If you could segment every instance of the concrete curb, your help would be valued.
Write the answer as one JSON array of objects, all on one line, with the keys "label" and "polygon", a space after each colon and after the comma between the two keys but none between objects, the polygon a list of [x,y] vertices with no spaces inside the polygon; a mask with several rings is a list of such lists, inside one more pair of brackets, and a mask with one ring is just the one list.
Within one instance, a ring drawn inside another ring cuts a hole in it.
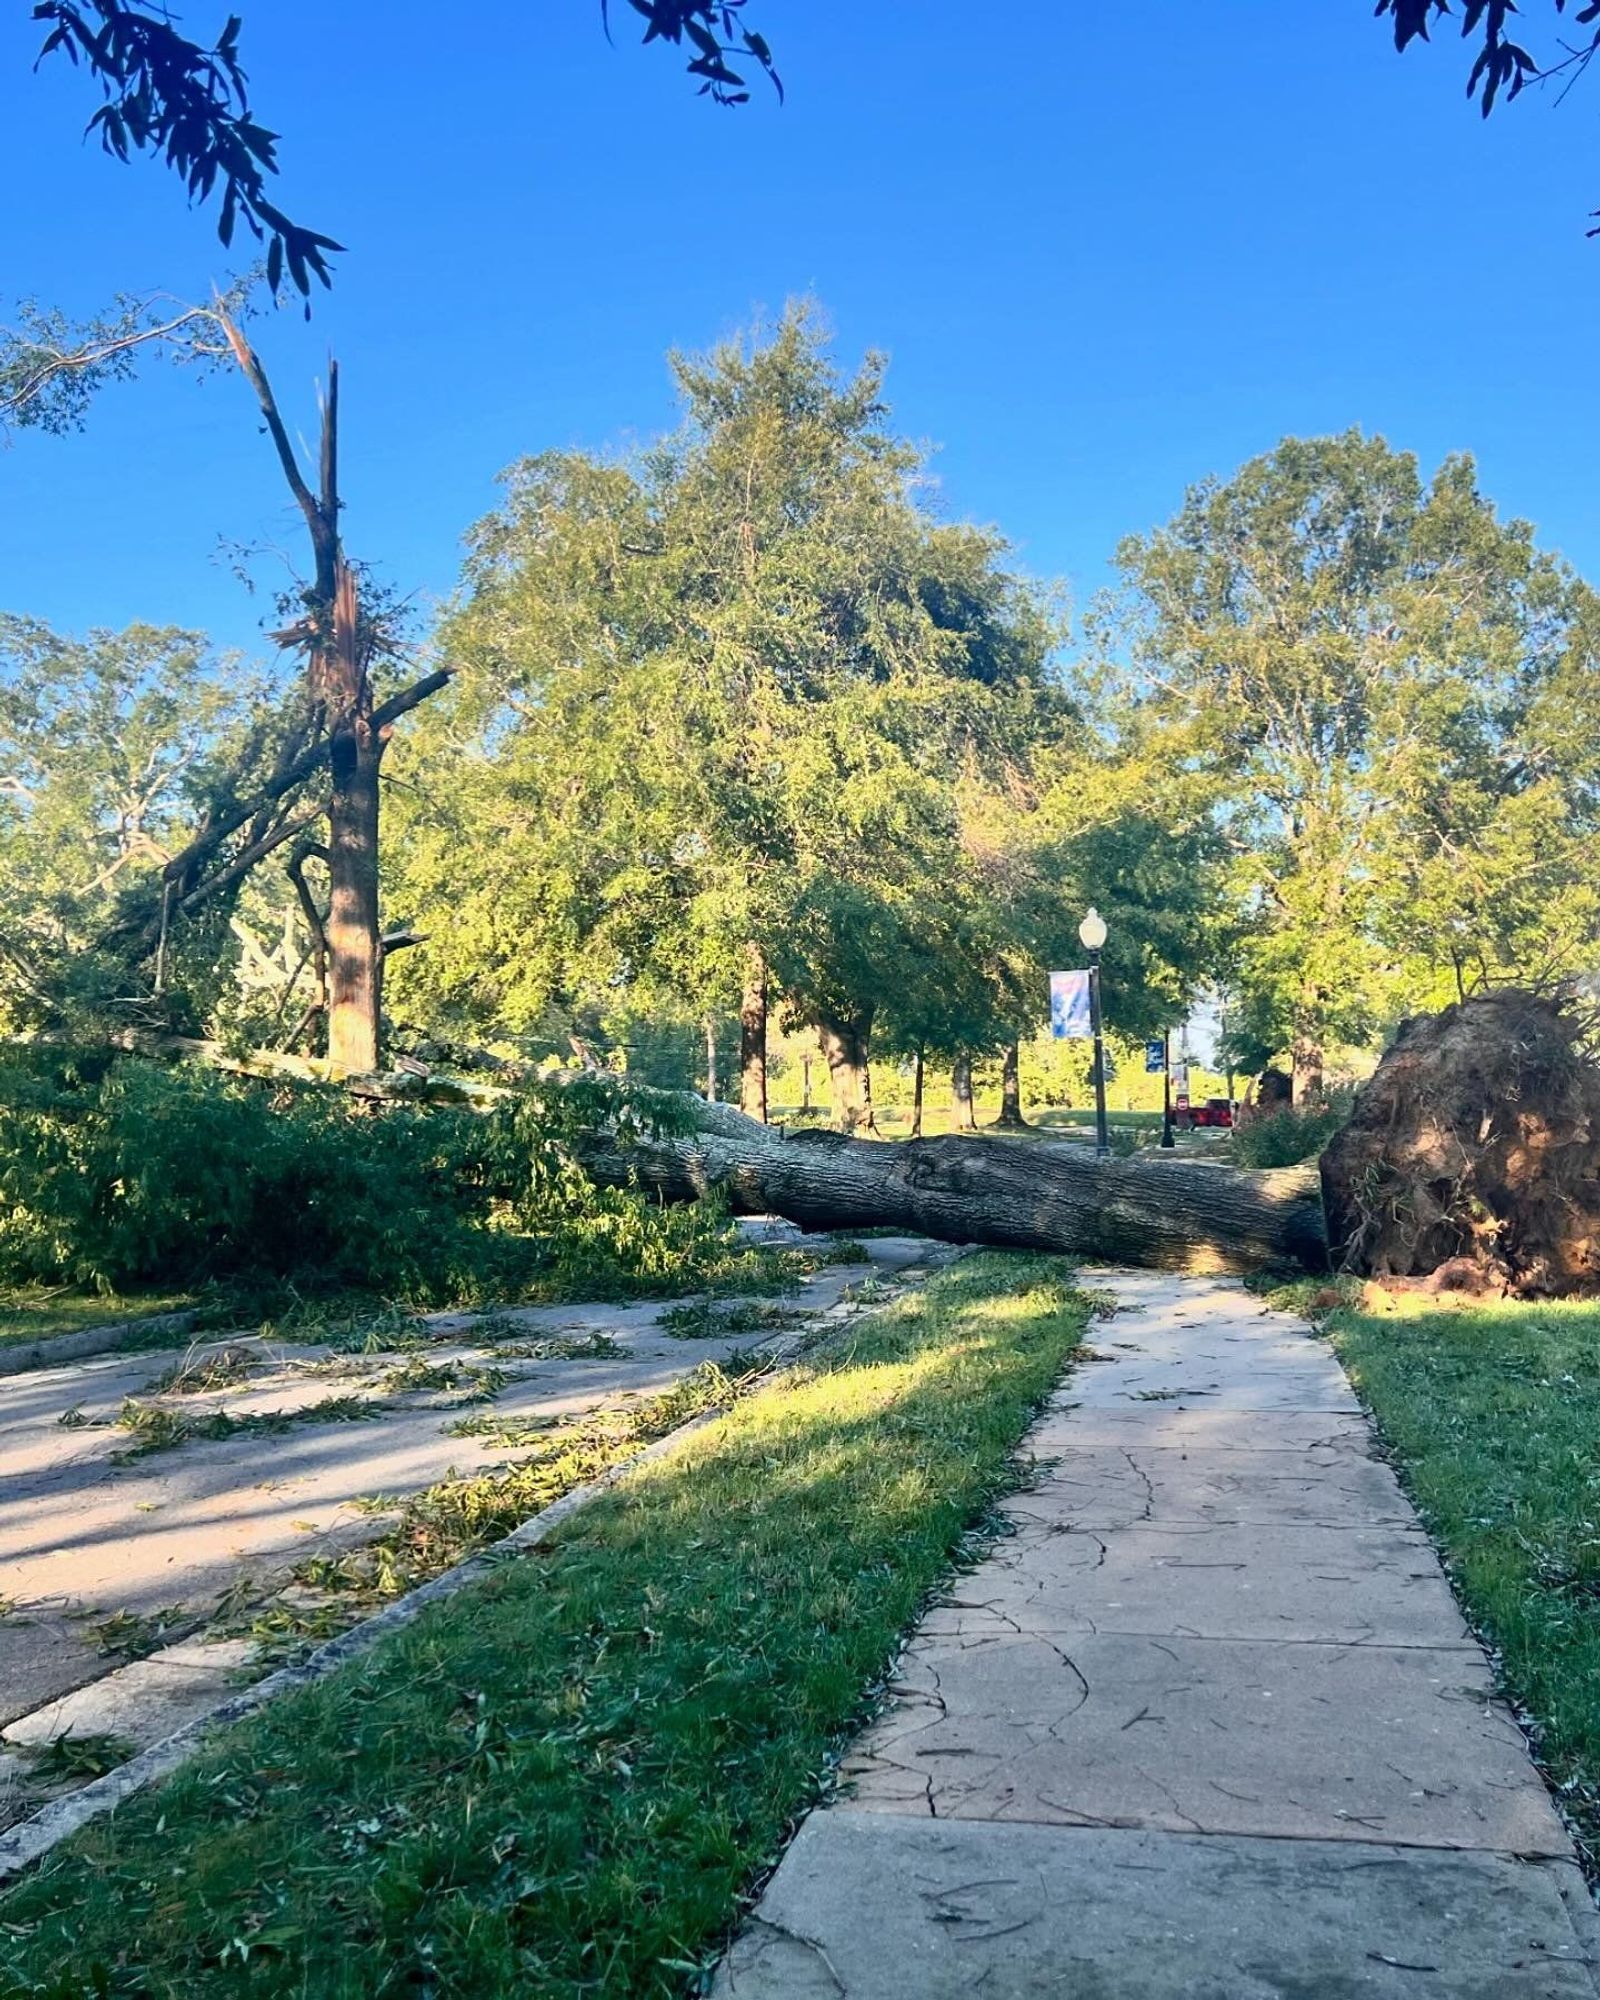
[{"label": "concrete curb", "polygon": [[[727,1413],[729,1404],[702,1413],[582,1486],[575,1487],[495,1543],[434,1578],[317,1649],[299,1665],[282,1668],[227,1699],[114,1770],[57,1800],[0,1834],[0,1887],[43,1858],[59,1843],[153,1783],[173,1773],[202,1749],[209,1732],[252,1717],[280,1696],[318,1682],[412,1622],[431,1605],[481,1581],[508,1560],[539,1546],[564,1522],[625,1477],[666,1454]],[[823,1344],[845,1325],[880,1312],[913,1287],[897,1283],[864,1309],[841,1302],[822,1315],[820,1326],[775,1345],[770,1370],[773,1375]],[[943,1262],[919,1272],[919,1283],[946,1266]]]},{"label": "concrete curb", "polygon": [[198,1310],[188,1310],[90,1327],[0,1349],[0,1378],[120,1351],[132,1334],[169,1333],[180,1336],[190,1331],[198,1315]]},{"label": "concrete curb", "polygon": [[298,1665],[279,1669],[90,1784],[49,1804],[0,1836],[0,1885],[32,1865],[63,1840],[157,1780],[170,1775],[200,1751],[209,1732],[253,1716],[278,1697],[317,1682],[416,1620],[426,1608],[485,1578],[506,1561],[538,1546],[561,1524],[630,1473],[666,1453],[726,1413],[722,1407],[703,1413],[583,1486],[571,1490],[497,1542],[421,1586],[325,1644]]}]

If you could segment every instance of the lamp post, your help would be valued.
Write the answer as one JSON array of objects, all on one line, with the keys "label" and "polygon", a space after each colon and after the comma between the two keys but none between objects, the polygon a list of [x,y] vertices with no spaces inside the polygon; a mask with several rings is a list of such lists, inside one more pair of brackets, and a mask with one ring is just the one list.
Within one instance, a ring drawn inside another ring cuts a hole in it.
[{"label": "lamp post", "polygon": [[1089,987],[1097,1120],[1096,1158],[1109,1158],[1110,1151],[1106,1104],[1104,1052],[1100,981],[1100,952],[1107,939],[1107,925],[1092,905],[1079,926],[1080,939],[1089,956]]},{"label": "lamp post", "polygon": [[1163,1039],[1163,1121],[1160,1145],[1162,1149],[1172,1149],[1176,1146],[1172,1118],[1170,1028],[1164,1030]]}]

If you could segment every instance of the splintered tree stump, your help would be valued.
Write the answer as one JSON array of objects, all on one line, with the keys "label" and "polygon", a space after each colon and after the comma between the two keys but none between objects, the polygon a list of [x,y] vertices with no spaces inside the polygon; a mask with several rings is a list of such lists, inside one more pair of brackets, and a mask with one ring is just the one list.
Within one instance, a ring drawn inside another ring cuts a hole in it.
[{"label": "splintered tree stump", "polygon": [[703,1107],[702,1130],[691,1137],[622,1145],[602,1133],[587,1135],[578,1146],[582,1162],[596,1179],[611,1185],[637,1185],[667,1200],[688,1200],[719,1191],[735,1213],[777,1213],[811,1230],[888,1226],[949,1241],[1070,1253],[1105,1261],[1193,1272],[1321,1271],[1327,1269],[1327,1249],[1315,1168],[1248,1174],[1211,1164],[1141,1156],[1098,1162],[1089,1148],[1069,1142],[1029,1144],[958,1136],[884,1144],[813,1131],[785,1135],[724,1107]]},{"label": "splintered tree stump", "polygon": [[1530,1296],[1582,1293],[1600,1287],[1600,1070],[1582,1043],[1583,1026],[1572,1005],[1517,989],[1500,989],[1403,1024],[1372,1078],[1357,1093],[1350,1121],[1325,1150],[1320,1171],[1334,1260],[1345,1270],[1376,1278],[1422,1279]]}]

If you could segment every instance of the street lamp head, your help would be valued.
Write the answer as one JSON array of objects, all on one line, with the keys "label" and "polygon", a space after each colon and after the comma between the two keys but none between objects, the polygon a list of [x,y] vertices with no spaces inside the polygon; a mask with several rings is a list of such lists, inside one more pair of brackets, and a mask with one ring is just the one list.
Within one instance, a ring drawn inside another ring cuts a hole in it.
[{"label": "street lamp head", "polygon": [[1079,935],[1084,948],[1092,952],[1097,952],[1104,946],[1107,936],[1106,922],[1092,905],[1079,926]]}]

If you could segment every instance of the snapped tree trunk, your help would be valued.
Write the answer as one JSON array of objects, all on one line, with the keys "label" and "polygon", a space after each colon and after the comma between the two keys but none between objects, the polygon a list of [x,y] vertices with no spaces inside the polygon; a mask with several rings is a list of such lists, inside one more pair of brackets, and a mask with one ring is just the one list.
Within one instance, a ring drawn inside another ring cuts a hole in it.
[{"label": "snapped tree trunk", "polygon": [[924,1101],[924,1052],[920,1047],[915,1054],[911,1138],[922,1137]]},{"label": "snapped tree trunk", "polygon": [[828,1064],[835,1126],[844,1133],[874,1129],[868,1054],[871,1022],[870,1018],[851,1021],[826,1020],[818,1023],[818,1042]]},{"label": "snapped tree trunk", "polygon": [[747,947],[740,1013],[740,1108],[747,1115],[764,1124],[768,1119],[767,1060],[768,983],[765,959],[759,947]]},{"label": "snapped tree trunk", "polygon": [[956,1057],[952,1067],[952,1100],[955,1125],[959,1131],[974,1131],[976,1127],[972,1081],[972,1066],[969,1056]]},{"label": "snapped tree trunk", "polygon": [[[383,945],[379,921],[379,768],[395,713],[401,712],[392,702],[375,714],[370,669],[376,635],[362,615],[356,579],[343,554],[339,476],[339,373],[331,361],[322,412],[316,490],[308,485],[262,364],[239,328],[221,312],[217,316],[235,359],[254,392],[288,487],[305,519],[313,560],[313,577],[305,593],[306,617],[277,637],[280,644],[305,648],[311,697],[326,719],[331,780],[328,855],[330,902],[325,928],[328,962],[328,1059],[335,1076],[371,1072],[379,1066]],[[432,691],[425,681],[407,693],[406,705]]]},{"label": "snapped tree trunk", "polygon": [[887,1225],[952,1241],[1070,1253],[1116,1262],[1195,1272],[1323,1271],[1328,1262],[1317,1171],[1313,1165],[1257,1174],[1152,1153],[1098,1162],[1090,1148],[1069,1142],[1019,1145],[984,1137],[945,1137],[884,1144],[802,1129],[788,1135],[723,1108],[703,1113],[704,1130],[684,1139],[621,1145],[604,1133],[589,1134],[578,1142],[580,1158],[594,1177],[610,1185],[640,1185],[669,1200],[690,1200],[718,1190],[738,1213],[777,1213],[813,1230]]},{"label": "snapped tree trunk", "polygon": [[1003,1129],[1025,1129],[1026,1124],[1021,1111],[1019,1068],[1019,1048],[1016,1041],[1012,1041],[1005,1049],[1002,1068],[1002,1099],[998,1125]]}]

